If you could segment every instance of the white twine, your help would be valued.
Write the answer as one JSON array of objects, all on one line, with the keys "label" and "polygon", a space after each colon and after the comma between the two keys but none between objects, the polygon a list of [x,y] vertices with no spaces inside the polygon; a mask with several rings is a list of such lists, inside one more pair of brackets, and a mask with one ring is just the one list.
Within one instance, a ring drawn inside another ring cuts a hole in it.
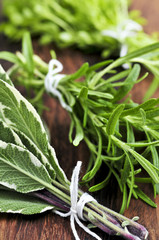
[{"label": "white twine", "polygon": [[72,111],[71,107],[64,102],[62,95],[58,89],[57,91],[57,87],[60,81],[65,75],[63,74],[59,74],[63,69],[63,65],[58,60],[54,59],[50,60],[48,68],[48,73],[45,78],[45,83],[44,81],[46,91],[53,94],[53,95],[57,97],[59,101],[63,108],[70,112],[72,112]]},{"label": "white twine", "polygon": [[[130,19],[128,19],[120,23],[116,26],[116,29],[112,30],[104,30],[102,31],[102,35],[111,37],[115,39],[121,43],[120,53],[119,55],[120,57],[124,57],[127,54],[128,50],[128,45],[126,44],[126,40],[128,37],[132,37],[136,35],[137,33],[138,32],[142,30],[142,26],[136,22]],[[127,69],[128,68],[129,68],[128,64],[123,64],[123,67]]]},{"label": "white twine", "polygon": [[94,201],[96,202],[96,200],[90,195],[86,193],[85,193],[81,196],[79,200],[78,199],[78,187],[79,175],[82,162],[78,161],[76,167],[74,168],[71,180],[70,188],[71,206],[70,211],[67,213],[63,213],[59,211],[54,211],[54,212],[62,217],[66,217],[70,216],[70,222],[72,230],[73,233],[76,240],[80,240],[75,227],[75,222],[86,232],[91,235],[98,240],[102,240],[99,236],[87,228],[80,220],[81,219],[85,221],[84,217],[83,216],[83,210],[86,203]]}]

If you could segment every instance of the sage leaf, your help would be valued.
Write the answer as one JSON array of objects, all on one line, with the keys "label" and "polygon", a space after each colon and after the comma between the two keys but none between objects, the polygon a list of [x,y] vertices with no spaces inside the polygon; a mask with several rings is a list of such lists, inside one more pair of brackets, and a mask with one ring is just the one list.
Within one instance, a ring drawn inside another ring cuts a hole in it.
[{"label": "sage leaf", "polygon": [[1,165],[0,172],[0,184],[1,184],[7,187],[15,190],[22,193],[26,193],[39,190],[45,188],[46,186],[50,186],[51,182],[51,178],[48,173],[46,169],[36,157],[31,153],[27,150],[18,146],[0,141],[0,167]]},{"label": "sage leaf", "polygon": [[32,142],[34,142],[38,149],[45,154],[47,161],[45,164],[49,165],[51,164],[56,171],[58,176],[59,177],[63,179],[64,182],[66,179],[66,177],[62,169],[61,169],[57,160],[55,152],[48,142],[48,138],[44,128],[41,120],[35,109],[33,107],[15,88],[11,86],[7,83],[1,80],[0,81],[0,106],[1,114],[5,123],[15,131],[24,133]]},{"label": "sage leaf", "polygon": [[18,213],[28,215],[36,214],[41,213],[46,211],[51,210],[55,207],[41,200],[34,197],[28,195],[24,195],[20,193],[14,192],[15,191],[0,190],[0,212],[11,213]]},{"label": "sage leaf", "polygon": [[40,150],[33,141],[29,138],[23,133],[19,131],[15,131],[17,132],[17,135],[20,139],[24,147],[32,153],[33,153],[33,155],[37,157],[42,164],[44,164],[49,173],[53,180],[55,178],[56,174],[55,170],[53,168],[49,162],[48,164],[48,161],[45,155],[46,154],[41,151]]},{"label": "sage leaf", "polygon": [[4,141],[8,143],[12,143],[16,145],[18,145],[22,147],[24,147],[24,146],[18,135],[10,128],[2,121],[0,119],[0,140]]}]

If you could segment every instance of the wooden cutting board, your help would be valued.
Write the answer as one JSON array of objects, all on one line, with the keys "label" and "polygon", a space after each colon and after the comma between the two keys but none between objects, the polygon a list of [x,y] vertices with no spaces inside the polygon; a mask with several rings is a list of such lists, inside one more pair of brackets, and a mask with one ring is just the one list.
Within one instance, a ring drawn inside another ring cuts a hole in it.
[{"label": "wooden cutting board", "polygon": [[[62,218],[50,212],[48,212],[43,214],[34,216],[25,216],[13,214],[0,214],[0,240],[73,240],[74,238],[71,231],[69,219]],[[61,165],[69,178],[71,177],[72,171],[78,159],[84,162],[83,163],[81,177],[85,170],[89,156],[89,153],[84,143],[80,144],[80,146],[76,148],[71,145],[68,140],[69,122],[68,114],[63,110],[56,100],[46,97],[45,101],[50,110],[44,113],[44,117],[47,122],[52,135],[51,136],[51,142],[55,149]],[[91,64],[100,61],[100,57],[96,55],[85,55],[79,51],[70,49],[60,50],[57,49],[52,45],[45,47],[38,46],[36,42],[34,42],[34,46],[35,52],[41,56],[44,60],[49,61],[50,59],[49,51],[53,48],[56,50],[58,58],[64,65],[64,73],[72,73],[80,67],[82,63],[87,61]],[[141,201],[132,199],[129,209],[125,213],[125,215],[131,218],[137,214],[140,218],[139,222],[149,229],[149,240],[159,240],[159,207],[155,209],[147,205]],[[148,23],[144,30],[148,33],[155,31],[159,31],[158,17],[159,9],[159,0],[134,0],[131,9],[141,9],[142,15],[148,19]],[[103,204],[117,211],[120,209],[121,193],[116,189],[115,185],[113,182],[104,190],[93,195]],[[148,80],[135,87],[132,93],[134,98],[138,102],[140,102],[143,95],[149,85],[151,79],[151,75]],[[0,35],[0,50],[14,51],[21,48],[19,44],[10,43],[4,36]],[[77,230],[81,240],[92,240],[93,238],[87,234],[77,226]],[[107,234],[103,233],[99,230],[96,231],[103,240],[118,240],[122,238],[110,237]],[[152,186],[147,185],[143,187],[144,191],[153,199]],[[0,61],[0,62],[6,69],[11,65],[4,61]],[[159,204],[159,196],[154,201]],[[155,96],[159,96],[158,91]]]}]

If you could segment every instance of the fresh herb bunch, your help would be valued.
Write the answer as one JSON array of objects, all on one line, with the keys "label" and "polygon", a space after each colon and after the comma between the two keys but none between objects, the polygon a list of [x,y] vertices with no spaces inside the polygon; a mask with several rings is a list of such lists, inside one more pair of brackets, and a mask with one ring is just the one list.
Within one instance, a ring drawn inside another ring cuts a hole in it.
[{"label": "fresh herb bunch", "polygon": [[3,9],[4,15],[8,18],[2,27],[5,33],[12,39],[16,40],[21,39],[25,31],[29,29],[33,35],[40,37],[40,42],[43,44],[47,44],[51,42],[56,42],[57,45],[61,47],[66,47],[74,45],[84,49],[88,47],[96,46],[97,48],[102,50],[107,48],[107,57],[114,52],[116,55],[116,51],[119,47],[120,43],[116,40],[112,41],[109,37],[104,37],[102,34],[102,30],[115,28],[118,24],[130,18],[138,21],[141,23],[145,20],[139,16],[139,12],[133,10],[129,15],[128,10],[128,0],[97,0],[99,1],[90,0],[86,1],[82,0],[78,1],[68,0],[61,0],[63,1],[53,0],[42,1],[36,0],[24,0],[20,2],[17,0],[3,0]]},{"label": "fresh herb bunch", "polygon": [[[8,76],[0,66],[0,102],[1,106],[0,111],[0,212],[12,213],[29,214],[41,213],[50,210],[60,210],[68,213],[71,207],[70,190],[70,184],[63,171],[60,167],[54,150],[49,143],[46,133],[41,120],[35,109],[33,107],[16,89]],[[86,204],[84,208],[84,219],[91,222],[94,225],[111,235],[120,235],[127,239],[136,240],[143,240],[147,238],[148,232],[143,226],[135,222],[136,218],[131,220],[105,207],[94,201]],[[78,190],[78,199],[82,194],[82,190]]]},{"label": "fresh herb bunch", "polygon": [[[89,188],[90,192],[97,191],[105,187],[113,175],[116,178],[123,196],[122,206],[120,211],[124,212],[125,208],[129,206],[132,195],[137,199],[140,198],[150,205],[156,208],[156,204],[146,195],[141,190],[138,183],[152,183],[154,191],[154,196],[159,193],[159,158],[158,154],[159,134],[159,107],[158,109],[159,99],[154,98],[146,101],[141,104],[133,102],[130,96],[126,97],[135,84],[147,77],[147,73],[139,79],[140,67],[137,63],[130,69],[118,71],[117,69],[126,62],[133,61],[144,54],[151,54],[159,48],[159,43],[141,49],[115,61],[108,60],[91,66],[87,63],[83,64],[79,70],[73,74],[64,76],[60,81],[57,88],[62,95],[63,100],[69,105],[72,110],[69,114],[71,119],[69,137],[70,141],[76,146],[84,139],[90,151],[90,159],[87,172],[83,178],[82,183],[89,183],[95,176],[103,163],[110,169],[107,174],[103,177],[103,181]],[[33,98],[28,98],[30,102],[41,112],[41,103],[43,94],[45,91],[45,79],[48,72],[48,64],[46,63],[36,55],[34,55],[29,34],[24,35],[22,47],[22,53],[18,52],[14,55],[13,53],[5,52],[0,52],[0,57],[15,64],[8,70],[9,76],[18,84],[25,87],[29,93],[32,93]],[[143,168],[147,173],[146,177],[139,175]],[[75,128],[75,136],[73,140],[72,135]],[[84,79],[81,81],[75,81],[80,78]],[[122,104],[118,101],[125,99]],[[102,66],[105,69],[99,70]],[[55,54],[51,52],[53,58]],[[142,136],[141,140],[137,136]]]},{"label": "fresh herb bunch", "polygon": [[[103,57],[115,56],[116,57],[123,55],[123,51],[131,52],[141,48],[142,47],[154,43],[158,40],[157,34],[150,36],[143,31],[139,24],[143,24],[145,21],[140,15],[139,11],[128,11],[130,1],[126,0],[82,0],[78,1],[70,0],[48,0],[44,1],[34,0],[3,0],[3,10],[4,14],[7,18],[6,22],[0,26],[0,30],[2,31],[13,40],[21,39],[25,31],[30,31],[33,36],[40,36],[40,43],[47,44],[51,42],[55,42],[60,47],[76,46],[81,49],[91,51],[101,51]],[[141,56],[137,61],[145,66],[148,70],[152,72],[154,76],[154,81],[151,87],[145,96],[147,100],[154,92],[157,88],[159,80],[159,73],[158,69],[159,65],[159,52],[144,56]]]}]

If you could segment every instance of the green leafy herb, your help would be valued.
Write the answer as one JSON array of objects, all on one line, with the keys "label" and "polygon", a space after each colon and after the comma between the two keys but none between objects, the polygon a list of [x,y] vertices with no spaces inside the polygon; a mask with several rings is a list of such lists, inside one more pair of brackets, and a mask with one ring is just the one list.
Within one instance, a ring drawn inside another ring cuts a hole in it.
[{"label": "green leafy herb", "polygon": [[[147,202],[151,202],[143,196],[140,191],[135,191],[139,182],[147,183],[147,178],[150,178],[149,183],[152,183],[154,188],[154,196],[158,191],[159,176],[158,159],[159,143],[159,138],[158,107],[159,99],[150,99],[140,104],[133,102],[128,95],[132,87],[137,84],[140,71],[139,65],[135,64],[132,68],[118,72],[117,67],[119,67],[128,61],[132,61],[141,55],[152,53],[159,48],[159,44],[156,43],[129,54],[112,62],[108,61],[90,66],[86,63],[75,73],[63,77],[60,81],[57,87],[58,91],[62,94],[63,100],[73,109],[69,113],[71,121],[69,136],[70,141],[76,146],[84,139],[90,151],[90,160],[88,163],[88,169],[81,183],[90,183],[90,191],[96,191],[101,189],[107,185],[111,177],[114,176],[118,183],[123,196],[123,202],[121,210],[123,211],[126,206],[128,207],[132,195],[141,198]],[[11,115],[11,120],[3,120],[19,135],[22,142],[32,153],[38,155],[42,162],[46,167],[49,172],[52,167],[59,173],[57,176],[61,181],[65,181],[65,177],[60,168],[50,147],[47,143],[47,139],[43,129],[39,133],[39,123],[37,123],[38,115],[32,114],[34,110],[26,104],[15,98],[13,87],[9,86],[7,91],[3,91],[4,83],[0,83],[2,94],[6,107],[4,111]],[[30,100],[40,112],[39,103],[41,103],[41,97],[38,93],[44,90],[44,84],[45,78],[48,72],[48,65],[44,62],[36,55],[30,56],[34,61],[33,76],[30,80],[30,73],[22,62],[27,62],[24,52],[18,53],[16,55],[12,54],[10,60],[16,59],[16,63],[8,71],[9,76],[14,79],[16,83],[24,86],[29,90],[34,90],[35,95]],[[103,162],[109,169],[107,176],[103,176],[103,180],[92,187],[90,181],[95,177]],[[147,172],[147,177],[140,177],[141,168]],[[21,120],[19,125],[16,119],[15,114],[19,114]],[[5,59],[6,52],[0,52],[0,58]],[[118,100],[122,100],[119,93],[124,97],[123,103],[118,103]],[[98,67],[106,65],[105,69],[99,71]],[[79,77],[83,77],[84,81],[74,81]],[[30,40],[28,40],[28,48],[30,49]],[[75,134],[74,139],[72,134],[75,128]],[[43,151],[42,146],[45,146],[45,154]],[[10,95],[9,101],[7,93]],[[11,110],[8,106],[12,106]],[[25,44],[27,42],[25,37]],[[36,117],[32,119],[33,115]],[[140,178],[140,181],[136,180]]]},{"label": "green leafy herb", "polygon": [[39,213],[41,213],[44,211],[50,210],[54,209],[54,206],[50,204],[50,205],[44,201],[42,201],[35,197],[27,195],[24,195],[14,191],[4,190],[0,190],[1,197],[0,200],[0,210],[1,212],[14,213],[19,213],[27,215]]},{"label": "green leafy herb", "polygon": [[[63,171],[60,167],[53,148],[49,144],[46,133],[41,120],[35,109],[33,107],[14,87],[8,77],[1,68],[0,91],[0,212],[12,213],[31,214],[41,213],[50,210],[60,210],[68,213],[71,207],[70,192],[70,183]],[[89,221],[95,226],[112,235],[120,235],[128,239],[136,240],[136,230],[138,233],[138,239],[143,240],[148,234],[147,230],[141,225],[103,206],[96,202],[93,201],[88,203],[84,208],[84,216],[85,220]],[[123,225],[126,220],[131,227],[130,232],[127,232],[123,226]],[[78,197],[80,198],[83,193],[78,189]]]}]

